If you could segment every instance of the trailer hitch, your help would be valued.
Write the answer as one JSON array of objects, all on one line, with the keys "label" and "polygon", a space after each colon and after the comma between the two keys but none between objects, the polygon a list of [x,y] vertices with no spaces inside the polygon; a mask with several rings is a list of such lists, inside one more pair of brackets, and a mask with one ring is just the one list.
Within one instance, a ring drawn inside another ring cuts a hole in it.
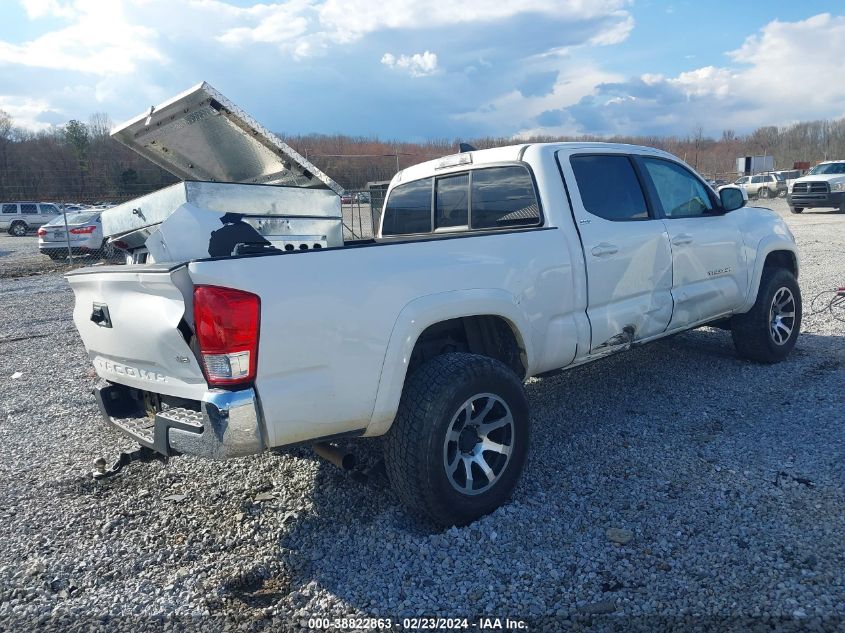
[{"label": "trailer hitch", "polygon": [[167,463],[167,457],[147,447],[141,446],[137,450],[130,452],[122,452],[110,468],[106,468],[107,461],[102,457],[97,458],[94,462],[94,468],[91,474],[94,480],[99,481],[116,475],[126,466],[130,463],[135,461],[145,463],[156,461]]}]

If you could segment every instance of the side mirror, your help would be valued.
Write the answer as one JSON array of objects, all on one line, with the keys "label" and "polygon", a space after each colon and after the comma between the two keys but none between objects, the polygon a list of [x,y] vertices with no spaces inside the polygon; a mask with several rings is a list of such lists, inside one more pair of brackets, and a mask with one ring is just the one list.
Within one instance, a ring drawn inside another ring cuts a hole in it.
[{"label": "side mirror", "polygon": [[748,195],[744,188],[733,185],[727,185],[720,188],[718,192],[722,206],[725,212],[729,212],[743,207],[748,201]]}]

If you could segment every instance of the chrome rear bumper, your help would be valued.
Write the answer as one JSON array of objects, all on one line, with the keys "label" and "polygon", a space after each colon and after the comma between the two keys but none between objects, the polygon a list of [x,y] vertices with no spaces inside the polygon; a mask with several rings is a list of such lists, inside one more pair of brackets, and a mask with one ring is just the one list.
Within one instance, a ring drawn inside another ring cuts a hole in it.
[{"label": "chrome rear bumper", "polygon": [[225,459],[263,452],[267,448],[266,436],[255,391],[251,388],[237,391],[209,390],[200,401],[192,402],[187,406],[169,406],[165,404],[153,415],[145,412],[143,392],[121,385],[104,381],[97,385],[94,392],[100,409],[107,422],[139,443],[164,455],[189,454],[214,459]]}]

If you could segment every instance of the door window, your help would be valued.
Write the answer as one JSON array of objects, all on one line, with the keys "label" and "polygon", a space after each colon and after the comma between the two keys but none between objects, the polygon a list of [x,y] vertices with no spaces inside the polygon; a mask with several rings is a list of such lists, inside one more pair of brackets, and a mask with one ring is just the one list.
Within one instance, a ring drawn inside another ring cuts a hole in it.
[{"label": "door window", "polygon": [[2,213],[5,214],[16,214],[17,212],[17,204],[3,204],[2,207]]},{"label": "door window", "polygon": [[764,181],[762,176],[753,176],[751,179],[751,183],[754,184],[758,184]]},{"label": "door window", "polygon": [[55,205],[51,204],[40,204],[40,210],[42,214],[56,215],[59,214],[59,209]]},{"label": "door window", "polygon": [[37,214],[38,210],[36,204],[20,204],[20,210],[21,214]]},{"label": "door window", "polygon": [[465,173],[457,175],[438,178],[435,185],[435,225],[436,229],[468,226],[468,207],[469,175]]},{"label": "door window", "polygon": [[577,155],[571,157],[570,161],[575,177],[584,207],[590,214],[612,221],[644,220],[649,218],[645,198],[630,159],[624,155]]},{"label": "door window", "polygon": [[655,188],[659,203],[662,207],[664,215],[669,218],[699,217],[713,212],[713,203],[704,186],[694,175],[682,166],[667,160],[648,158],[643,158],[643,162]]}]

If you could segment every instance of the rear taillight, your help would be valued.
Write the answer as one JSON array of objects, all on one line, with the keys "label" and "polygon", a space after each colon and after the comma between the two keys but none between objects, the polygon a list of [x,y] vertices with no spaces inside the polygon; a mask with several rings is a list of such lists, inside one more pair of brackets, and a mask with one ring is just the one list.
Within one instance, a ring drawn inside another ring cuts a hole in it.
[{"label": "rear taillight", "polygon": [[87,226],[70,229],[69,232],[72,234],[89,234],[93,233],[96,228],[97,227],[93,225],[89,225],[91,226]]},{"label": "rear taillight", "polygon": [[39,228],[37,232],[37,235],[40,237],[46,236],[47,232],[46,229],[42,228]]},{"label": "rear taillight", "polygon": [[209,383],[216,386],[246,383],[254,380],[256,372],[260,314],[260,298],[256,295],[245,291],[213,286],[196,286],[193,293],[195,330],[206,377]]}]

